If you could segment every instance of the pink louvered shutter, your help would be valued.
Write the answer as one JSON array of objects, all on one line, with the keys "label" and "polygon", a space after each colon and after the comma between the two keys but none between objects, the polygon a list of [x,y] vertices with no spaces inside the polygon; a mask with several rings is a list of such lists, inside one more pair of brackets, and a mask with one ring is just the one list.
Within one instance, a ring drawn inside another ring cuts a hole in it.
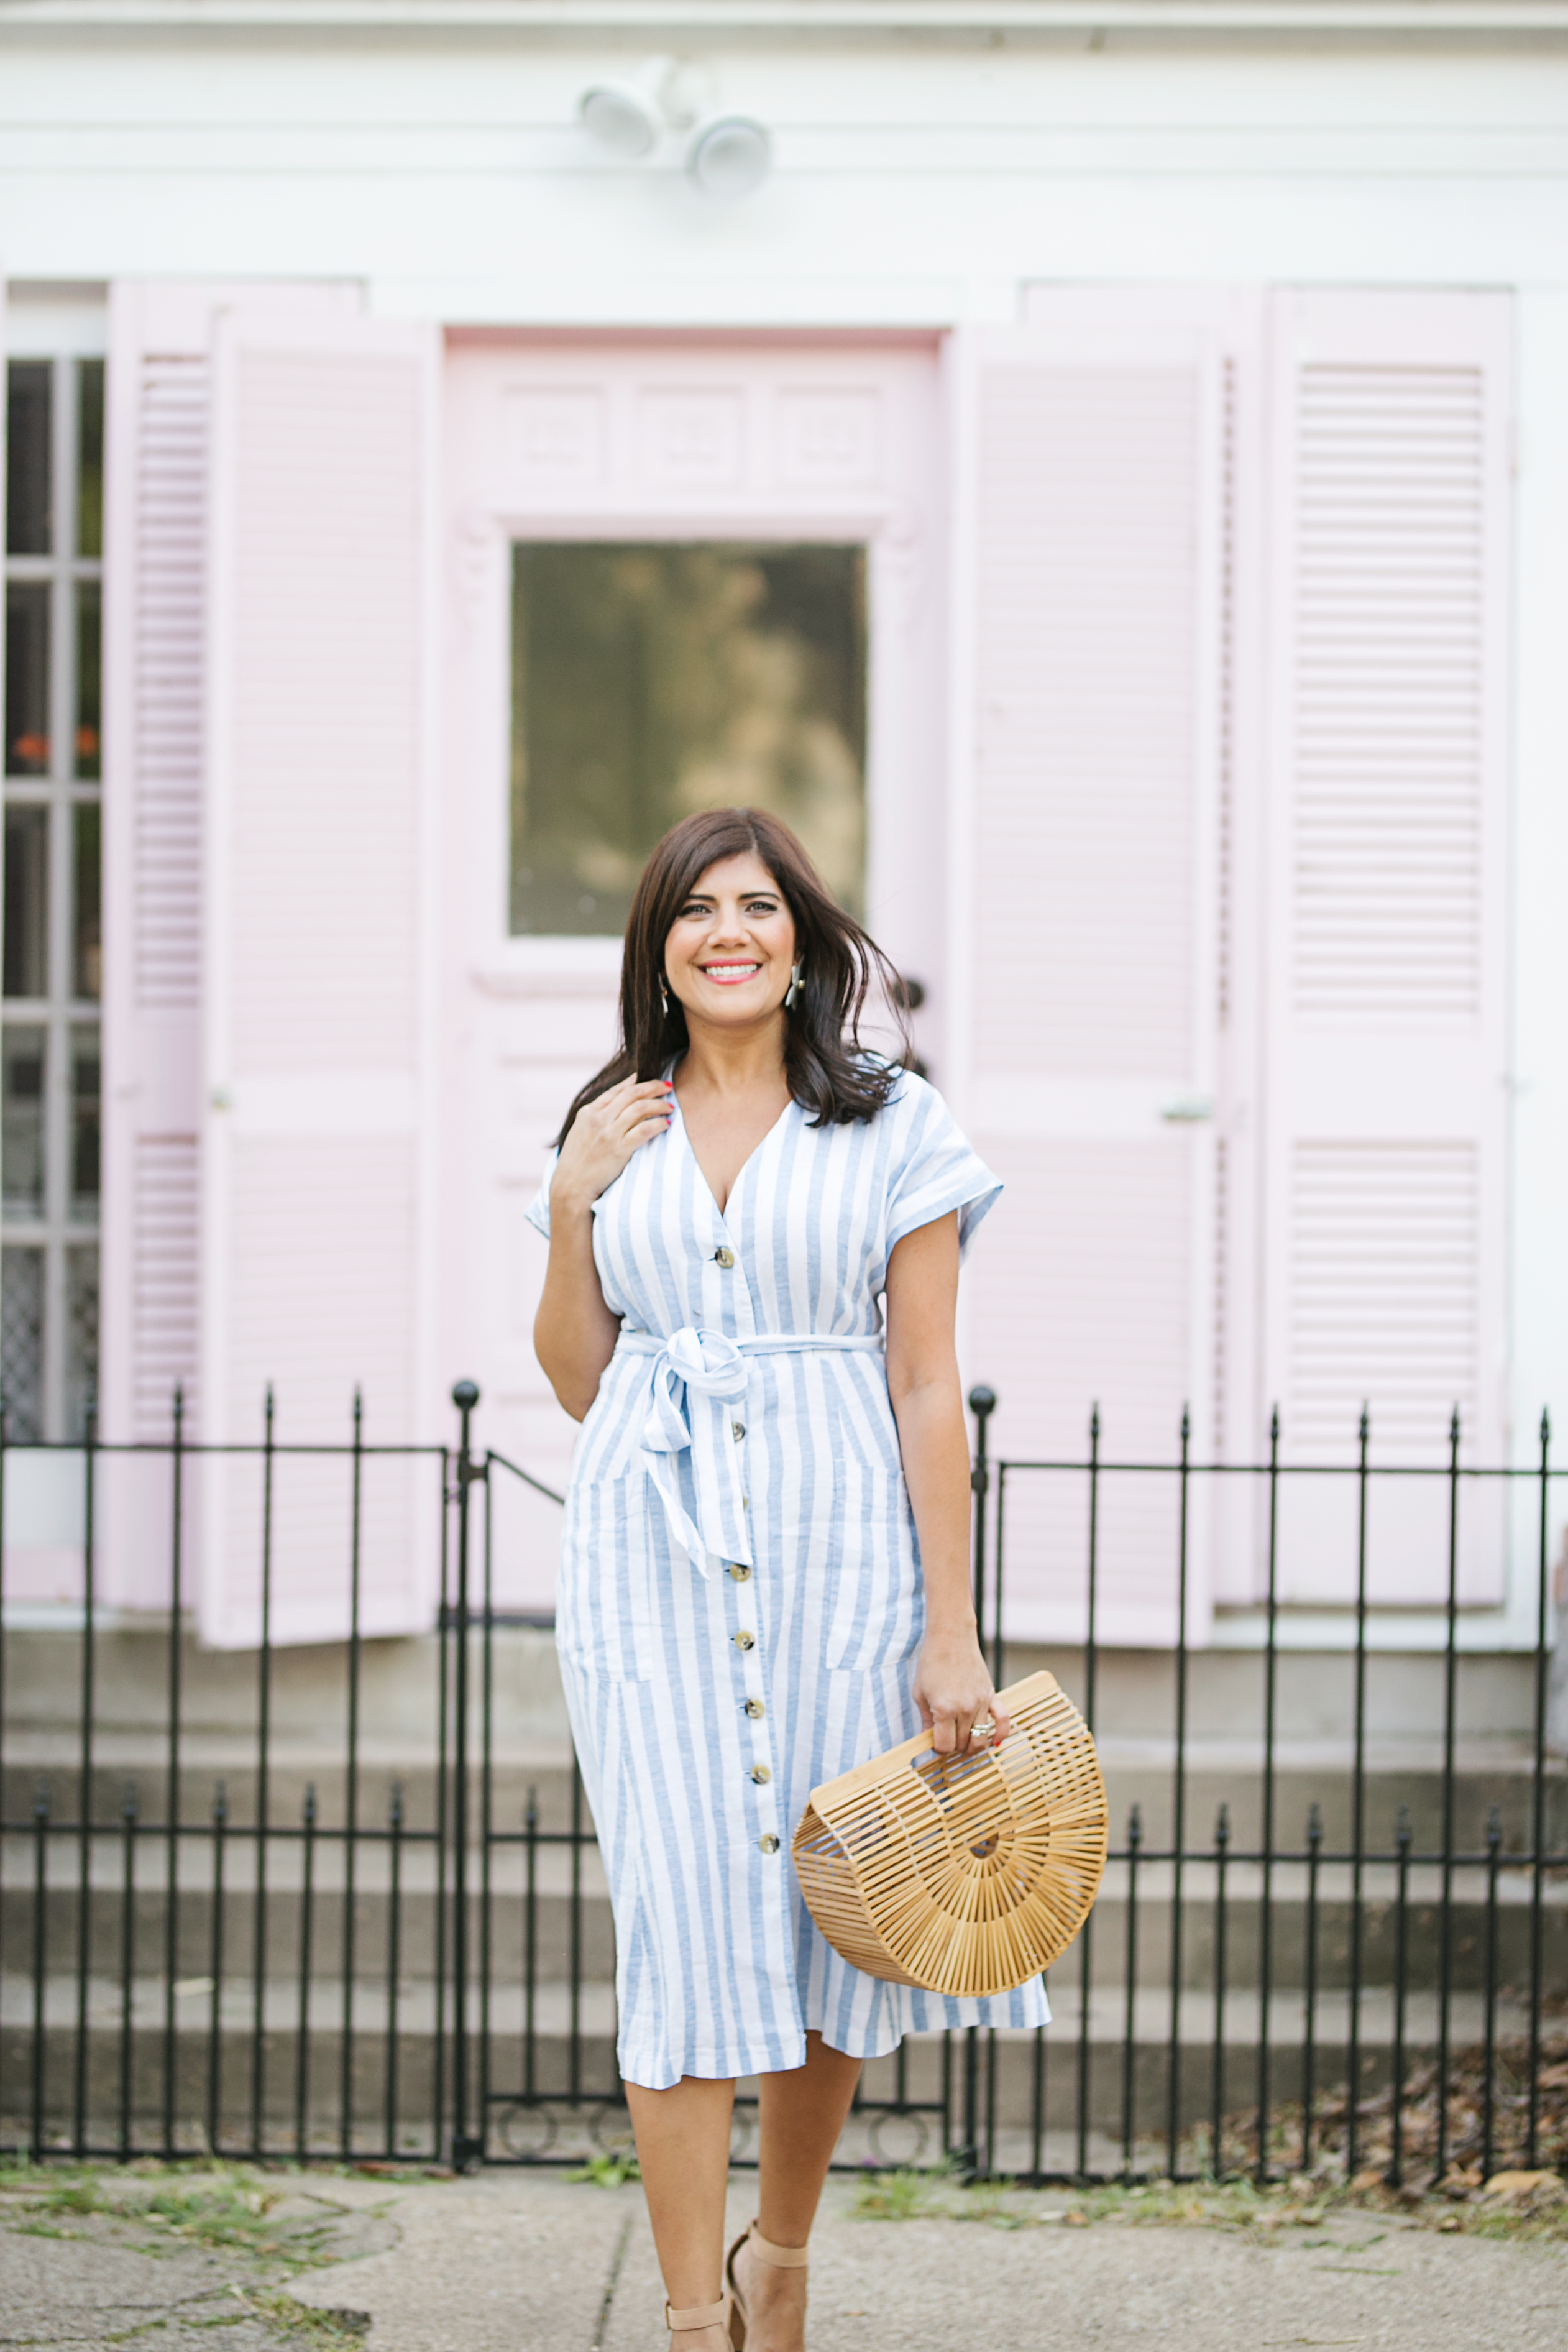
[{"label": "pink louvered shutter", "polygon": [[[280,1444],[347,1443],[354,1389],[363,1390],[366,1441],[398,1446],[426,1433],[432,1124],[425,1116],[434,907],[432,688],[434,461],[438,339],[432,328],[372,320],[257,320],[238,311],[219,322],[212,468],[209,751],[203,1130],[202,1387],[204,1429],[229,1441],[256,1438],[267,1382],[274,1383]],[[344,1461],[293,1455],[277,1464],[274,1505],[273,1634],[285,1642],[333,1638],[348,1626],[351,1482]],[[440,1486],[433,1465],[371,1457],[362,1478],[361,1625],[371,1634],[408,1631],[432,1622]],[[259,1622],[260,1490],[254,1463],[208,1475],[202,1619],[209,1641],[253,1641]]]},{"label": "pink louvered shutter", "polygon": [[[1265,1382],[1280,1403],[1286,1459],[1353,1462],[1362,1404],[1369,1406],[1372,1461],[1443,1465],[1457,1404],[1466,1462],[1497,1465],[1505,1454],[1507,698],[1511,309],[1498,293],[1281,291],[1270,314],[1272,631],[1266,1129]],[[1409,1485],[1375,1488],[1370,1551],[1373,1598],[1404,1604],[1442,1598],[1448,1566],[1447,1492]],[[1282,1588],[1294,1600],[1347,1600],[1355,1591],[1354,1492],[1323,1485],[1292,1497],[1281,1562]],[[1461,1511],[1460,1591],[1472,1602],[1501,1597],[1501,1499],[1468,1488]]]},{"label": "pink louvered shutter", "polygon": [[[117,1443],[168,1440],[176,1385],[185,1389],[187,1433],[199,1434],[198,1276],[202,872],[207,611],[206,546],[213,332],[221,308],[331,315],[358,302],[346,285],[121,281],[110,299],[105,559],[104,1009],[105,1092],[99,1402],[102,1434]],[[120,1491],[102,1516],[104,1591],[120,1606],[164,1606],[170,1570],[169,1478],[164,1465],[118,1458],[106,1466]]]},{"label": "pink louvered shutter", "polygon": [[[1227,542],[1228,331],[1223,306],[1137,292],[1094,301],[1044,292],[1022,330],[977,333],[957,352],[959,653],[956,669],[955,996],[949,1079],[969,1133],[1009,1187],[977,1249],[967,1282],[966,1370],[998,1390],[995,1444],[1011,1457],[1082,1460],[1098,1402],[1103,1455],[1121,1462],[1175,1461],[1184,1403],[1194,1411],[1196,1457],[1212,1446],[1216,1378],[1216,906]],[[1019,1475],[1008,1489],[1006,1626],[1017,1638],[1077,1639],[1085,1626],[1088,1489],[1082,1477]],[[1176,1508],[1174,1482],[1110,1475],[1100,1491],[1098,1632],[1103,1641],[1166,1641],[1176,1630]],[[1188,1629],[1198,1638],[1207,1622],[1210,1537],[1194,1522]]]}]

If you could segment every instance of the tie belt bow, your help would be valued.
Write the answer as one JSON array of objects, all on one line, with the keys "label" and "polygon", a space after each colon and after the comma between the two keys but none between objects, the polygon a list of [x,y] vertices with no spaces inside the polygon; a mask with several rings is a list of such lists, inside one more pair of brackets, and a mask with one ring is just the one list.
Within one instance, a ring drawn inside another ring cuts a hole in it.
[{"label": "tie belt bow", "polygon": [[[647,1407],[640,1441],[643,1465],[664,1502],[673,1537],[706,1577],[715,1559],[753,1564],[739,1459],[731,1432],[729,1408],[746,1399],[749,1356],[813,1350],[839,1352],[881,1350],[882,1335],[756,1334],[735,1339],[720,1332],[687,1326],[663,1339],[653,1333],[622,1329],[615,1352],[651,1357]],[[674,1458],[690,1449],[696,1503],[695,1519],[681,1499]]]}]

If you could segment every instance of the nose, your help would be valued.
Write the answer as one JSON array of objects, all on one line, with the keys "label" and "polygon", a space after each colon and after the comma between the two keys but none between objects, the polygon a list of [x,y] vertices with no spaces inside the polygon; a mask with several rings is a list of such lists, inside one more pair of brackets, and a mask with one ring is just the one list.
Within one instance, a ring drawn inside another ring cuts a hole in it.
[{"label": "nose", "polygon": [[739,910],[716,913],[709,935],[711,943],[716,946],[746,945],[749,943],[749,931],[745,917]]}]

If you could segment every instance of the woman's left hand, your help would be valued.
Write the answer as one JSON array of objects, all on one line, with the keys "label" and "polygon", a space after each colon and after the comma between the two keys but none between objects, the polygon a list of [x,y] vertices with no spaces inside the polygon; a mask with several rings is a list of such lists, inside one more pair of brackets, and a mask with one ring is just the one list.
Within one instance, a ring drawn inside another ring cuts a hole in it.
[{"label": "woman's left hand", "polygon": [[937,1754],[968,1754],[975,1721],[990,1717],[998,1744],[1011,1734],[1013,1724],[996,1702],[994,1685],[976,1635],[971,1631],[955,1636],[928,1632],[918,1656],[913,1691],[924,1725],[934,1732],[933,1747]]}]

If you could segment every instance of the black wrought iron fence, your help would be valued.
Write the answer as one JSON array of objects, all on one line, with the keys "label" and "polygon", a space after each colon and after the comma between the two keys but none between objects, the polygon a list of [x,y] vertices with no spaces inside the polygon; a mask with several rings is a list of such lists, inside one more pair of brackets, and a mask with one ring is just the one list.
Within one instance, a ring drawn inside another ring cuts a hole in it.
[{"label": "black wrought iron fence", "polygon": [[[282,1445],[269,1410],[254,1447],[192,1445],[177,1398],[169,1441],[154,1447],[9,1448],[0,1421],[0,1500],[20,1458],[61,1453],[80,1479],[84,1583],[74,1623],[0,1632],[0,2145],[33,2154],[528,2163],[580,2155],[628,2136],[614,2056],[613,1941],[593,1828],[569,1755],[529,1748],[506,1687],[534,1633],[497,1601],[502,1495],[552,1490],[470,1436],[477,1391],[459,1383],[453,1446],[375,1447],[357,1411],[342,1447]],[[1194,1465],[1186,1423],[1169,1462],[1121,1462],[1103,1452],[1097,1415],[1082,1458],[1035,1463],[989,1457],[990,1391],[974,1391],[976,1603],[998,1681],[1047,1657],[1101,1737],[1116,1832],[1097,1912],[1049,1981],[1057,2022],[1032,2034],[968,2032],[912,2040],[868,2070],[841,2152],[844,2162],[958,2162],[1035,2179],[1371,2166],[1390,2177],[1568,2160],[1568,1777],[1549,1748],[1551,1469],[1546,1426],[1529,1472],[1466,1465],[1456,1423],[1443,1465],[1375,1467],[1364,1424],[1355,1467],[1328,1471],[1270,1459],[1246,1467]],[[1316,1483],[1338,1482],[1352,1535],[1345,1728],[1304,1744],[1290,1717],[1281,1562],[1293,1512]],[[1442,1581],[1431,1715],[1391,1746],[1377,1717],[1377,1497],[1400,1480],[1436,1498]],[[255,1483],[256,1648],[214,1660],[193,1646],[187,1605],[192,1486],[220,1454]],[[1255,1686],[1249,1726],[1197,1687],[1219,1654],[1189,1639],[1196,1523],[1222,1493],[1242,1496],[1263,1579],[1258,1646],[1223,1660]],[[1531,1622],[1521,1705],[1493,1695],[1479,1744],[1464,1720],[1467,1675],[1498,1682],[1500,1652],[1468,1647],[1462,1531],[1482,1496],[1517,1552],[1527,1511]],[[340,1637],[286,1662],[273,1637],[273,1596],[298,1517],[282,1507],[298,1465],[340,1483]],[[131,1456],[166,1490],[169,1613],[157,1633],[104,1614],[96,1591],[113,1463]],[[389,1646],[367,1634],[382,1479],[427,1477],[426,1530],[440,1600],[429,1639]],[[1118,1588],[1117,1496],[1156,1496],[1168,1546],[1135,1528],[1155,1608],[1133,1696],[1119,1688],[1129,1626],[1105,1624]],[[1080,1612],[1055,1638],[1014,1605],[1024,1581]],[[742,2098],[736,2129],[745,2161],[754,2109]]]}]

